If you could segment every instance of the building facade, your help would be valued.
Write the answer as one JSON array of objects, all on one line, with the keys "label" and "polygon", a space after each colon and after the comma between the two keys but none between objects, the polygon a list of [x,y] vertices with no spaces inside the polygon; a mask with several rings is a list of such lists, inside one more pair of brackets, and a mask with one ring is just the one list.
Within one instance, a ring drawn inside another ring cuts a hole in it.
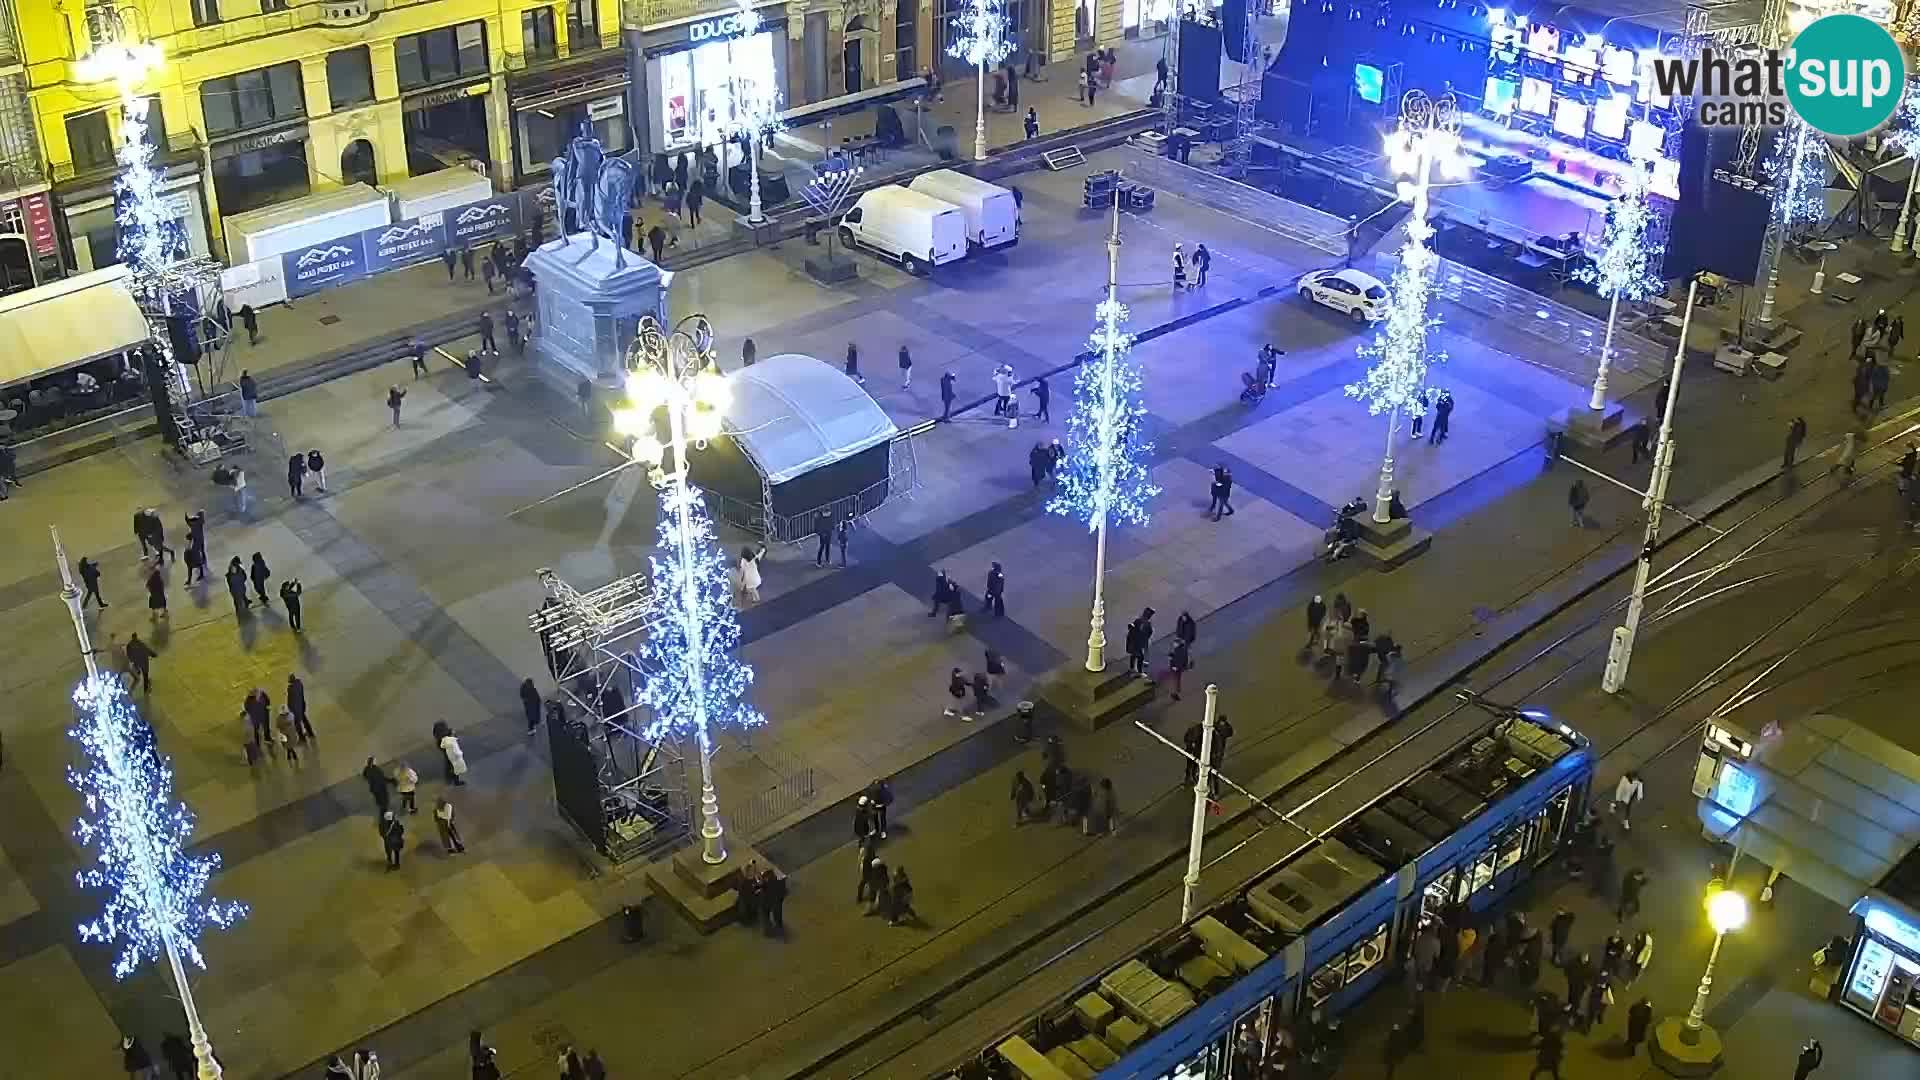
[{"label": "building facade", "polygon": [[33,124],[13,0],[0,0],[0,294],[21,291],[58,274],[58,248],[45,165]]},{"label": "building facade", "polygon": [[[446,168],[475,168],[504,188],[528,178],[522,162],[536,160],[587,105],[568,95],[578,81],[625,71],[619,48],[617,0],[562,0],[546,4],[499,0],[142,0],[119,5],[143,38],[161,47],[165,62],[141,89],[152,96],[149,119],[175,210],[193,252],[224,256],[222,217],[353,184],[382,184]],[[117,262],[112,189],[120,121],[116,87],[82,80],[75,66],[92,49],[88,8],[106,0],[41,0],[21,13],[21,38],[32,117],[49,164],[64,258],[71,269],[86,270]]]}]

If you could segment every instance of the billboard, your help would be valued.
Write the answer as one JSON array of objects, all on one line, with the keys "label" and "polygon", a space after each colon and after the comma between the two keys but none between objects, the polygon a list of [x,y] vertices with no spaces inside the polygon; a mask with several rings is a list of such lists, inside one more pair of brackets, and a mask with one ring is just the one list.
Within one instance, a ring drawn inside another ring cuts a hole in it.
[{"label": "billboard", "polygon": [[481,244],[515,233],[516,202],[512,195],[481,200],[436,213],[406,219],[284,253],[280,258],[287,297],[298,297],[371,275],[438,258],[446,251]]}]

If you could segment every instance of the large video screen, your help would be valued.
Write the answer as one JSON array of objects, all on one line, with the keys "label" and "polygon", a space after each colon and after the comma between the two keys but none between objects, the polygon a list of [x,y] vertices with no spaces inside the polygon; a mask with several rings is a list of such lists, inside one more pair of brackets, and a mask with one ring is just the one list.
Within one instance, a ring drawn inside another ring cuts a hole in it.
[{"label": "large video screen", "polygon": [[1560,45],[1560,32],[1556,27],[1546,24],[1535,24],[1527,31],[1526,48],[1530,54],[1543,59],[1553,59],[1558,56]]},{"label": "large video screen", "polygon": [[1595,49],[1584,47],[1572,47],[1566,50],[1563,66],[1563,76],[1568,82],[1583,85],[1590,84],[1600,64],[1599,54]]},{"label": "large video screen", "polygon": [[1553,125],[1556,132],[1571,139],[1580,139],[1585,136],[1588,112],[1587,106],[1564,96],[1556,104],[1553,120]]},{"label": "large video screen", "polygon": [[1489,77],[1486,81],[1483,99],[1483,109],[1493,116],[1507,116],[1512,114],[1516,106],[1517,85],[1512,79]]},{"label": "large video screen", "polygon": [[1547,116],[1551,112],[1553,92],[1551,84],[1545,80],[1529,77],[1522,78],[1518,104],[1519,111],[1541,116]]},{"label": "large video screen", "polygon": [[1666,132],[1662,126],[1646,121],[1635,121],[1631,124],[1628,142],[1629,157],[1635,160],[1645,160],[1659,157],[1664,147]]},{"label": "large video screen", "polygon": [[1637,55],[1630,49],[1611,46],[1607,46],[1602,49],[1601,68],[1605,80],[1619,86],[1632,86],[1634,79]]},{"label": "large video screen", "polygon": [[1598,100],[1592,108],[1591,131],[1596,136],[1617,142],[1626,140],[1629,104],[1629,98],[1624,94],[1617,94]]},{"label": "large video screen", "polygon": [[1354,82],[1356,95],[1370,103],[1381,104],[1384,87],[1384,72],[1378,67],[1370,64],[1356,63],[1354,67]]}]

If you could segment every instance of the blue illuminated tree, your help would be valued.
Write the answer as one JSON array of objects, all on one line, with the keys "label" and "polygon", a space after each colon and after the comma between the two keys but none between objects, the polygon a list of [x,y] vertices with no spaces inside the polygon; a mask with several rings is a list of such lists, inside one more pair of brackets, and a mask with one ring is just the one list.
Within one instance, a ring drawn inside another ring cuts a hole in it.
[{"label": "blue illuminated tree", "polygon": [[671,733],[692,737],[699,747],[702,770],[702,832],[708,862],[720,863],[726,858],[711,771],[712,738],[716,728],[749,729],[765,725],[767,718],[745,700],[754,678],[752,669],[734,655],[741,633],[731,597],[732,582],[728,562],[718,544],[701,493],[680,475],[661,489],[663,516],[658,528],[658,547],[649,560],[654,588],[663,612],[638,650],[643,666],[656,674],[644,681],[638,696],[653,712],[645,735],[654,739]]},{"label": "blue illuminated tree", "polygon": [[1096,306],[1096,324],[1087,344],[1092,354],[1076,372],[1074,407],[1067,421],[1066,458],[1058,475],[1058,488],[1047,504],[1048,512],[1084,521],[1096,536],[1096,569],[1087,670],[1104,670],[1104,584],[1106,535],[1109,524],[1144,525],[1150,520],[1149,502],[1161,492],[1148,471],[1154,445],[1139,432],[1145,413],[1140,372],[1128,359],[1134,339],[1125,329],[1129,312],[1117,299],[1118,213],[1116,205],[1109,242],[1109,278],[1106,297]]},{"label": "blue illuminated tree", "polygon": [[977,82],[975,160],[984,160],[987,156],[986,133],[984,117],[984,87],[987,69],[997,66],[1012,53],[1013,45],[1006,37],[1008,23],[1003,0],[967,0],[954,19],[954,38],[948,50],[949,54],[976,67]]},{"label": "blue illuminated tree", "polygon": [[248,913],[245,904],[206,898],[207,885],[221,863],[218,854],[194,855],[186,851],[195,826],[190,808],[174,798],[172,767],[156,748],[153,731],[136,712],[117,676],[89,678],[73,695],[80,717],[70,732],[85,754],[85,764],[68,768],[68,781],[83,797],[84,807],[73,832],[81,845],[92,850],[93,863],[76,874],[79,885],[105,893],[105,906],[96,918],[78,926],[82,940],[119,947],[113,968],[116,978],[126,978],[146,962],[164,957],[176,964],[183,960],[205,969],[198,941],[208,927],[229,928]]},{"label": "blue illuminated tree", "polygon": [[1592,410],[1604,410],[1611,351],[1620,301],[1637,300],[1660,294],[1666,286],[1657,273],[1664,246],[1658,234],[1659,216],[1648,200],[1652,178],[1646,162],[1634,161],[1621,173],[1621,190],[1608,207],[1601,254],[1595,262],[1576,271],[1576,279],[1595,287],[1600,296],[1609,300],[1609,311],[1601,356],[1589,404]]}]

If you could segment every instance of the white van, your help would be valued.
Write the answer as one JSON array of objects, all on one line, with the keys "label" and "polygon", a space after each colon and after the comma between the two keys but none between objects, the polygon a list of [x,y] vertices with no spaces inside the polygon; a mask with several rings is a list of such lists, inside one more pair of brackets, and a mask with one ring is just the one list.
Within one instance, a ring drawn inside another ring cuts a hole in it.
[{"label": "white van", "polygon": [[910,189],[952,204],[960,208],[966,219],[968,242],[975,247],[983,250],[1016,243],[1020,232],[1021,214],[1019,203],[1011,190],[950,169],[940,169],[923,174],[910,181]]},{"label": "white van", "polygon": [[962,258],[967,253],[967,224],[961,209],[947,202],[898,186],[885,186],[865,192],[843,216],[838,231],[847,247],[865,246],[897,260],[912,274]]}]

